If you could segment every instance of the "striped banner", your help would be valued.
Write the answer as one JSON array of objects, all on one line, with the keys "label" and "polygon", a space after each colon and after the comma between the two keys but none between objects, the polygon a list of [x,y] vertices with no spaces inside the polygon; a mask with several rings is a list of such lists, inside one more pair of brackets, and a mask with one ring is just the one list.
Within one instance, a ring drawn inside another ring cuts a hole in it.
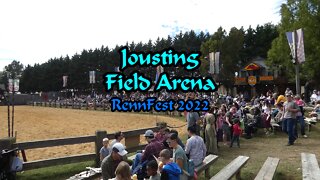
[{"label": "striped banner", "polygon": [[220,70],[220,68],[219,63],[220,65],[219,60],[220,56],[220,52],[216,52],[215,55],[215,62],[214,60],[215,64],[215,67],[214,65],[215,69],[215,74],[219,74]]},{"label": "striped banner", "polygon": [[288,42],[291,52],[292,59],[293,57],[294,59],[296,54],[295,50],[296,52],[295,45],[295,41],[296,43],[295,36],[295,32],[286,32],[286,34]]},{"label": "striped banner", "polygon": [[210,52],[212,53],[209,53],[209,57],[210,67],[209,72],[210,74],[214,74],[216,72],[214,71],[215,67],[214,54],[214,52]]},{"label": "striped banner", "polygon": [[95,82],[95,71],[89,71],[89,82],[90,84],[94,84]]},{"label": "striped banner", "polygon": [[160,76],[160,74],[164,72],[164,68],[160,65],[158,67],[157,65],[156,72],[155,84],[157,82]]},{"label": "striped banner", "polygon": [[63,87],[66,87],[67,86],[67,82],[68,76],[63,76]]},{"label": "striped banner", "polygon": [[304,62],[305,60],[304,44],[303,32],[301,28],[296,31],[297,33],[297,60],[299,64],[300,62],[300,64]]}]

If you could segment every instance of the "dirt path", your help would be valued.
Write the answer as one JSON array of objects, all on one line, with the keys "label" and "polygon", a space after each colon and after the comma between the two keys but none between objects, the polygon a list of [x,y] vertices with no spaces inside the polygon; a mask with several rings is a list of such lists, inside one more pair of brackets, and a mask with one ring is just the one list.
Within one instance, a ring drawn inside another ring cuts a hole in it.
[{"label": "dirt path", "polygon": [[[123,131],[151,127],[155,126],[156,122],[163,121],[167,122],[170,126],[180,126],[185,124],[185,123],[176,119],[168,117],[133,113],[126,113],[95,111],[64,109],[44,107],[20,106],[15,106],[15,131],[17,131],[17,142],[40,140],[56,138],[70,137],[90,135],[94,135],[96,130],[105,130],[110,133],[120,130]],[[28,161],[29,160],[41,159],[65,156],[65,155],[78,154],[94,152],[94,143],[89,143],[87,144],[83,144],[66,146],[62,146],[50,148],[44,148],[26,151]],[[0,137],[4,137],[7,136],[7,109],[3,105],[0,109]],[[179,133],[185,133],[185,127],[181,128],[178,128]]]}]

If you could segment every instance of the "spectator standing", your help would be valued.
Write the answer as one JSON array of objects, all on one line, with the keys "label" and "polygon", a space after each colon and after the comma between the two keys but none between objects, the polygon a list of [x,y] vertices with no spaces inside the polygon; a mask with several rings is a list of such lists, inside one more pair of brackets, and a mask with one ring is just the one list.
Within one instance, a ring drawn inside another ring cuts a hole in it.
[{"label": "spectator standing", "polygon": [[[115,139],[111,141],[110,146],[110,147],[114,147],[112,146],[116,143],[121,143],[121,141],[124,137],[124,135],[121,131],[117,131],[114,136],[115,138]],[[110,149],[111,151],[111,148]]]},{"label": "spectator standing", "polygon": [[190,137],[187,141],[186,146],[185,152],[189,158],[193,160],[195,166],[197,166],[201,165],[206,155],[207,150],[203,140],[201,137],[195,134],[195,130],[194,127],[189,127],[188,130]]},{"label": "spectator standing", "polygon": [[240,149],[240,137],[242,130],[240,127],[240,123],[239,119],[235,119],[234,121],[233,130],[233,135],[232,140],[230,146],[231,147],[232,147],[234,142],[237,142],[237,145]]},{"label": "spectator standing", "polygon": [[[299,95],[296,95],[295,98],[295,103],[299,106],[300,110],[296,115],[297,115],[297,122],[299,122],[300,126],[301,136],[305,138],[307,138],[307,135],[305,133],[305,128],[304,113],[304,109],[303,109],[305,104],[303,100],[301,99]],[[297,133],[296,131],[296,136],[298,136]],[[297,127],[296,130],[297,132]]]},{"label": "spectator standing", "polygon": [[296,113],[300,111],[300,109],[297,105],[293,100],[292,97],[292,93],[287,93],[286,96],[287,100],[284,104],[283,125],[283,130],[287,132],[288,134],[288,142],[287,146],[289,146],[293,145],[296,138],[294,135],[294,129],[296,118]]},{"label": "spectator standing", "polygon": [[213,113],[214,109],[215,111],[214,107],[211,107],[209,111],[205,116],[204,118],[206,123],[205,132],[205,139],[206,139],[205,143],[207,151],[210,154],[217,154],[218,152],[217,146],[216,127],[216,119]]}]

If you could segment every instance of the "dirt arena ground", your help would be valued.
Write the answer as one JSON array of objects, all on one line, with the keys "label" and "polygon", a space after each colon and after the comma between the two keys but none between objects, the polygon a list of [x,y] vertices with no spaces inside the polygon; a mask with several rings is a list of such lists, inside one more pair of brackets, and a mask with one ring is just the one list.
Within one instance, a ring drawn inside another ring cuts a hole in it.
[{"label": "dirt arena ground", "polygon": [[[88,110],[78,110],[44,107],[22,106],[15,106],[15,131],[17,131],[17,142],[41,140],[56,138],[71,137],[90,135],[94,135],[96,130],[105,130],[110,133],[114,132],[118,130],[124,131],[150,127],[155,126],[156,122],[163,121],[167,122],[171,126],[180,126],[186,123],[169,117],[145,114],[131,113],[108,112]],[[32,150],[27,150],[26,153],[28,161],[33,160],[44,159],[56,157],[60,157],[75,154],[80,154],[94,152],[94,143],[84,144],[54,147],[50,148],[43,148]],[[7,136],[7,107],[3,106],[0,109],[0,138]],[[181,133],[185,133],[185,125],[184,127],[176,129]]]}]

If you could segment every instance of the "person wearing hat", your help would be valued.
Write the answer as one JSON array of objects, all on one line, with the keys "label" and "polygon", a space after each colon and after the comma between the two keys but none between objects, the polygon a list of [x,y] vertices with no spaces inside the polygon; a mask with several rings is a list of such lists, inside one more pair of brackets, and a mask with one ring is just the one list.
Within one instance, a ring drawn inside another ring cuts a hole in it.
[{"label": "person wearing hat", "polygon": [[[275,104],[276,105],[280,103],[284,103],[286,100],[285,96],[282,95],[278,96],[278,97]],[[290,93],[289,92],[289,94],[290,94]]]},{"label": "person wearing hat", "polygon": [[111,154],[102,160],[101,165],[102,176],[103,180],[107,180],[115,177],[115,171],[118,165],[124,158],[127,154],[128,152],[126,151],[124,146],[120,143],[116,143],[112,146],[112,150]]},{"label": "person wearing hat", "polygon": [[284,132],[287,132],[288,136],[288,142],[287,146],[289,146],[293,145],[296,138],[294,135],[294,129],[296,122],[296,113],[300,111],[300,109],[297,104],[293,101],[292,94],[291,92],[285,94],[286,96],[287,101],[284,103],[283,124],[282,128]]},{"label": "person wearing hat", "polygon": [[154,156],[158,158],[161,151],[162,149],[163,151],[164,147],[163,143],[156,140],[154,136],[154,132],[151,130],[147,130],[144,135],[148,143],[142,153],[137,153],[134,161],[132,167],[132,173],[135,174],[137,173],[139,178],[145,178],[146,174],[146,165],[149,161],[154,160]]}]

